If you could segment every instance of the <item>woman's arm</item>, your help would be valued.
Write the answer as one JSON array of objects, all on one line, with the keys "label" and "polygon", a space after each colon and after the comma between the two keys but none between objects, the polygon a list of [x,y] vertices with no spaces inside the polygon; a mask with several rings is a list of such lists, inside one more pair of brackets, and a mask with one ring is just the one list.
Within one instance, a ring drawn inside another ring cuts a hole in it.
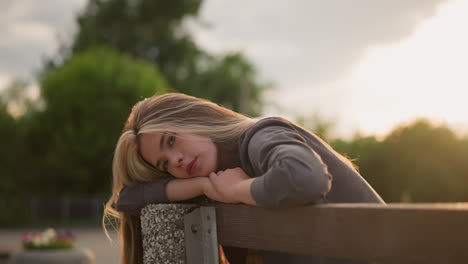
[{"label": "woman's arm", "polygon": [[169,201],[179,201],[191,199],[204,194],[203,180],[200,176],[195,178],[185,179],[175,179],[170,181],[166,186],[166,195]]},{"label": "woman's arm", "polygon": [[140,209],[147,204],[154,203],[164,203],[168,202],[166,195],[165,189],[166,185],[173,179],[170,177],[165,177],[151,182],[141,183],[131,186],[125,186],[120,190],[118,199],[116,203],[116,209],[119,211],[131,214],[139,214]]},{"label": "woman's arm", "polygon": [[201,195],[204,195],[213,200],[226,203],[232,203],[245,202],[235,200],[230,197],[220,194],[214,187],[212,183],[208,177],[196,177],[188,179],[176,179],[169,182],[166,186],[166,195],[169,201],[179,201],[191,199]]},{"label": "woman's arm", "polygon": [[251,179],[241,168],[237,168],[210,174],[210,179],[216,190],[224,199],[235,203],[239,202],[247,204],[271,208],[292,205],[315,203],[319,202],[330,190],[332,177],[328,172],[327,167],[318,155],[293,128],[277,126],[270,126],[260,130],[253,135],[248,142],[248,153],[240,153],[248,158],[255,174]]},{"label": "woman's arm", "polygon": [[332,177],[326,165],[318,154],[311,148],[303,137],[293,128],[286,126],[279,126],[274,125],[267,126],[255,132],[246,144],[248,144],[248,157],[250,162],[257,177],[251,186],[251,192],[254,199],[263,207],[276,207],[292,205],[298,205],[314,203],[318,203],[330,191],[331,187]]},{"label": "woman's arm", "polygon": [[134,214],[138,214],[140,209],[147,204],[158,203],[167,203],[173,201],[181,201],[191,199],[201,195],[205,195],[211,199],[219,201],[224,201],[224,199],[216,192],[208,178],[209,177],[199,177],[188,179],[176,179],[172,177],[166,177],[151,182],[139,183],[133,186],[124,186],[120,192],[116,206],[118,211]]},{"label": "woman's arm", "polygon": [[274,159],[264,162],[268,163],[268,169],[262,174],[256,178],[251,187],[252,196],[263,206],[272,208],[293,205],[301,205],[313,203],[318,203],[330,191],[332,178],[328,171],[327,167],[321,160],[317,154],[304,148],[292,145],[279,146],[274,149]]}]

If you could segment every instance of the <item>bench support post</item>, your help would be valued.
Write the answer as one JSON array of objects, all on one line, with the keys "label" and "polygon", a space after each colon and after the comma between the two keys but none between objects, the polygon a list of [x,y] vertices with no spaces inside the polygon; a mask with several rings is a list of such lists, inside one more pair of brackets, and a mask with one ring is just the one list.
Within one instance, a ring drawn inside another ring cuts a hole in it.
[{"label": "bench support post", "polygon": [[202,206],[189,213],[184,216],[184,230],[185,236],[186,256],[187,264],[218,264],[219,262],[218,244],[217,239],[216,217],[215,208],[213,207],[204,207]]}]

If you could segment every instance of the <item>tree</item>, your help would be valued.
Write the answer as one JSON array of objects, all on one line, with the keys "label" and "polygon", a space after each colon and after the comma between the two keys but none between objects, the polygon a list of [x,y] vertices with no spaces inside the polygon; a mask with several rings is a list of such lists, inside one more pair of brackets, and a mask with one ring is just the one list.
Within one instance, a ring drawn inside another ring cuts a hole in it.
[{"label": "tree", "polygon": [[157,93],[163,93],[169,91],[165,80],[154,66],[119,54],[112,50],[102,47],[98,47],[75,55],[62,66],[47,73],[41,81],[41,95],[45,105],[44,111],[32,113],[24,118],[30,119],[28,131],[29,160],[38,162],[33,163],[34,173],[24,179],[30,186],[39,187],[44,192],[100,192],[106,191],[110,185],[112,155],[114,147],[124,123],[130,112],[132,106],[141,99]]},{"label": "tree", "polygon": [[331,140],[334,129],[336,125],[336,121],[323,118],[317,111],[313,114],[308,116],[302,115],[297,117],[297,123],[316,134],[318,136],[326,141]]},{"label": "tree", "polygon": [[256,72],[254,68],[241,53],[231,53],[220,58],[216,57],[208,57],[204,59],[207,61],[204,66],[200,63],[198,69],[202,69],[189,75],[186,81],[189,85],[184,89],[186,93],[195,95],[218,103],[237,112],[240,112],[252,116],[257,116],[261,111],[262,103],[261,96],[261,92],[270,86],[267,84],[260,84],[255,81]]},{"label": "tree", "polygon": [[[335,139],[330,143],[334,149],[345,156],[353,162],[359,172],[366,180],[382,197],[386,201],[390,201],[387,191],[398,189],[393,186],[387,186],[386,179],[382,174],[384,167],[379,163],[382,150],[382,143],[374,136],[364,136],[357,135],[351,140]],[[391,162],[386,160],[385,160],[387,162]]]},{"label": "tree", "polygon": [[24,139],[25,130],[23,126],[23,121],[22,117],[24,113],[30,111],[39,107],[38,101],[32,100],[28,93],[28,83],[20,79],[14,79],[0,92],[0,146],[3,146],[0,150],[0,175],[2,175],[2,181],[0,181],[0,195],[12,195],[16,193],[20,186],[17,181],[18,177],[26,163],[24,159],[25,153],[25,146]]},{"label": "tree", "polygon": [[381,171],[378,175],[387,181],[387,195],[394,201],[399,201],[403,193],[410,196],[412,200],[421,202],[444,201],[455,201],[468,198],[466,194],[466,168],[463,161],[467,158],[462,156],[463,151],[461,142],[451,130],[445,126],[435,126],[427,120],[421,119],[410,124],[397,127],[385,138],[377,162]]},{"label": "tree", "polygon": [[68,51],[64,53],[64,58],[55,60],[59,63],[54,66],[53,60],[49,60],[49,67],[54,68],[74,54],[87,49],[97,44],[109,46],[120,52],[151,63],[158,66],[162,73],[167,79],[170,86],[180,92],[207,99],[253,116],[259,114],[262,101],[261,92],[268,85],[259,83],[253,65],[243,56],[239,53],[220,55],[212,55],[199,48],[184,25],[184,21],[189,18],[196,18],[201,7],[201,0],[176,0],[172,1],[158,0],[90,0],[85,10],[77,19],[79,28],[77,33]]},{"label": "tree", "polygon": [[468,152],[468,145],[466,139],[459,139],[447,126],[435,126],[427,120],[421,119],[409,124],[401,125],[395,128],[382,140],[377,140],[374,136],[366,137],[357,137],[350,141],[336,140],[332,142],[334,148],[350,157],[357,164],[362,175],[382,196],[388,202],[398,202],[409,199],[414,202],[445,202],[466,201],[468,197],[466,189],[468,185],[466,156]]},{"label": "tree", "polygon": [[174,1],[156,0],[90,0],[85,10],[77,19],[79,29],[72,45],[72,53],[79,52],[97,44],[103,44],[112,47],[121,52],[143,60],[157,64],[161,71],[168,79],[171,84],[177,84],[183,77],[184,73],[200,52],[190,36],[182,25],[184,18],[197,15],[201,4],[201,0],[178,0]]},{"label": "tree", "polygon": [[13,117],[18,118],[27,112],[31,110],[40,108],[40,100],[35,100],[29,95],[30,89],[29,83],[27,81],[20,79],[13,79],[8,85],[2,92],[0,96],[0,100],[5,106],[7,110]]},{"label": "tree", "polygon": [[21,163],[21,156],[23,148],[22,139],[22,135],[17,121],[11,116],[7,110],[7,106],[4,102],[0,102],[0,145],[2,146],[0,152],[0,175],[2,175],[2,179],[0,182],[0,195],[10,195],[14,193],[17,188],[16,180],[16,169]]}]

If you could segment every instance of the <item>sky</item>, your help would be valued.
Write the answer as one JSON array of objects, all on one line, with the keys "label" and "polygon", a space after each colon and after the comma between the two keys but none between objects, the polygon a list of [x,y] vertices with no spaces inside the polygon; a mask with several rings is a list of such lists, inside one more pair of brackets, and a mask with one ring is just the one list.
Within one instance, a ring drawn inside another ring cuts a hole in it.
[{"label": "sky", "polygon": [[[264,0],[244,1],[208,0],[203,3],[199,20],[186,22],[197,43],[209,51],[220,54],[232,51],[242,51],[256,67],[262,80],[274,83],[274,87],[264,95],[267,105],[263,115],[278,115],[293,119],[297,115],[311,116],[316,114],[335,123],[333,136],[348,137],[356,133],[386,135],[395,125],[422,117],[430,118],[438,123],[445,123],[464,133],[468,133],[468,109],[464,101],[468,94],[468,37],[464,29],[468,23],[468,0],[388,0],[384,1],[364,0],[345,1],[333,0],[314,1],[304,0]],[[4,86],[13,77],[31,78],[39,67],[42,56],[56,53],[58,39],[67,40],[72,36],[74,28],[74,18],[79,10],[85,6],[86,0],[55,1],[51,0],[1,0],[0,9],[5,10],[0,19],[0,87]]]}]

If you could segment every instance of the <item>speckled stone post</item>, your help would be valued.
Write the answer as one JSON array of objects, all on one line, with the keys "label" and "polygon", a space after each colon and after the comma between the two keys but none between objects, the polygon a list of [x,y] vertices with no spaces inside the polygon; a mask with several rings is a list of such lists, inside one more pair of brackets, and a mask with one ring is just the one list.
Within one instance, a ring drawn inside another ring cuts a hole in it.
[{"label": "speckled stone post", "polygon": [[141,230],[143,242],[142,244],[143,250],[143,264],[171,264],[175,263],[186,264],[185,255],[184,217],[184,216],[195,208],[200,206],[193,204],[150,204],[143,208],[141,212]]}]

